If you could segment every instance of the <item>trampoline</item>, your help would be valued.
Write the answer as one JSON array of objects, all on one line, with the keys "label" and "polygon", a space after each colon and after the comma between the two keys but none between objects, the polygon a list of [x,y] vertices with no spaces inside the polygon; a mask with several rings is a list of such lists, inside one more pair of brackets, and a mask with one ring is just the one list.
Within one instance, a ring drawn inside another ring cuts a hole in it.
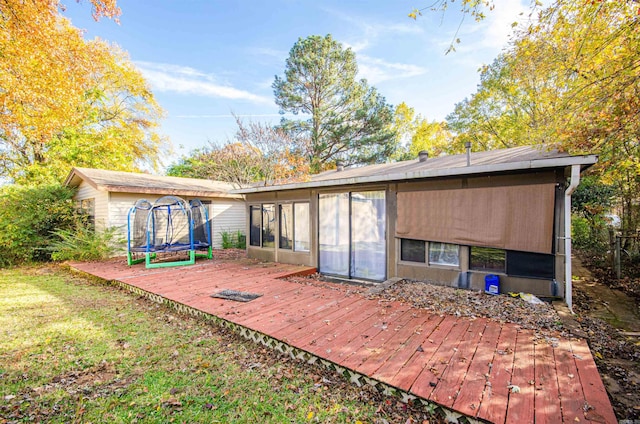
[{"label": "trampoline", "polygon": [[[152,203],[144,199],[138,200],[128,213],[127,261],[129,265],[145,262],[147,268],[155,268],[194,264],[197,257],[212,258],[211,234],[207,209],[200,200],[195,199],[188,202],[178,196],[165,196]],[[180,256],[180,252],[187,253]]]}]

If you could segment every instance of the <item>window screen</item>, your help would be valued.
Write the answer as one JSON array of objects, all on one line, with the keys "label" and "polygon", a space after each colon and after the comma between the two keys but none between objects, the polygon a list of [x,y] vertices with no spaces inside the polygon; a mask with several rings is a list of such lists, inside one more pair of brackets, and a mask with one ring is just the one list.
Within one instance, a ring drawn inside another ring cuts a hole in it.
[{"label": "window screen", "polygon": [[294,203],[294,250],[297,251],[308,252],[310,248],[309,209],[309,203]]},{"label": "window screen", "polygon": [[279,248],[284,249],[292,249],[293,245],[293,237],[294,233],[293,222],[294,222],[293,215],[293,205],[289,204],[283,204],[279,206],[280,211],[279,228],[280,229],[279,236]]},{"label": "window screen", "polygon": [[555,276],[555,264],[554,255],[539,254],[535,253],[512,251],[507,251],[507,274],[512,276],[547,279],[553,279]]},{"label": "window screen", "polygon": [[276,220],[275,213],[275,205],[271,204],[263,204],[262,207],[262,247],[275,247],[275,224]]},{"label": "window screen", "polygon": [[555,184],[524,185],[425,191],[399,192],[397,196],[397,216],[396,235],[401,238],[429,241],[433,240],[462,245],[491,246],[507,250],[552,253],[555,194]]},{"label": "window screen", "polygon": [[401,260],[411,262],[426,263],[426,244],[424,241],[408,239],[401,239]]},{"label": "window screen", "polygon": [[261,205],[255,206],[250,206],[250,246],[260,246],[261,244],[260,236],[261,232],[261,218],[262,220]]}]

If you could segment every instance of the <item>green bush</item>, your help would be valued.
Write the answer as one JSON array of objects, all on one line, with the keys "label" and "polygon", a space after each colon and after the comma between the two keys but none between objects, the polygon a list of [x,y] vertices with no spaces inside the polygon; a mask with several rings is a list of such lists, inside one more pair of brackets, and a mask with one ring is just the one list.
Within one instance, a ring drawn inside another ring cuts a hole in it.
[{"label": "green bush", "polygon": [[50,243],[60,238],[53,231],[76,228],[82,222],[83,218],[75,212],[72,198],[74,194],[74,189],[56,185],[36,187],[28,187],[17,185],[8,185],[0,187],[0,266],[5,267],[33,261],[45,261],[51,259]]},{"label": "green bush", "polygon": [[238,230],[236,233],[236,241],[235,248],[242,249],[246,249],[246,236],[243,232]]},{"label": "green bush", "polygon": [[72,260],[86,261],[87,260],[99,260],[106,259],[121,251],[123,245],[126,241],[122,236],[118,227],[112,227],[108,228],[103,231],[95,231],[91,225],[80,225],[75,230],[61,229],[53,232],[59,238],[51,242],[50,250],[52,259],[57,261]]},{"label": "green bush", "polygon": [[226,231],[221,232],[220,234],[222,238],[222,248],[225,249],[235,248],[240,249],[246,249],[246,236],[242,231],[238,230],[236,232]]},{"label": "green bush", "polygon": [[576,248],[581,249],[587,249],[591,247],[591,230],[587,219],[579,216],[572,216],[572,243]]}]

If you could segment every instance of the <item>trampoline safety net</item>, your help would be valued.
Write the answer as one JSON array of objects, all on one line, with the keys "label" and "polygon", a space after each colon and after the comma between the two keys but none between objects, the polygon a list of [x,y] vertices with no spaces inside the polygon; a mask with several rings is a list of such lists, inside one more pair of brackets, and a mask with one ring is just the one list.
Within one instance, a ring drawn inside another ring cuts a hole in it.
[{"label": "trampoline safety net", "polygon": [[[165,196],[152,203],[143,199],[137,201],[128,213],[128,261],[129,265],[145,261],[148,268],[191,264],[195,263],[196,256],[212,258],[210,227],[207,210],[200,200],[195,199],[188,202],[178,196]],[[187,252],[189,259],[176,261],[167,261],[165,254],[161,259],[158,255],[172,252]],[[207,254],[196,254],[196,250],[207,250]]]}]

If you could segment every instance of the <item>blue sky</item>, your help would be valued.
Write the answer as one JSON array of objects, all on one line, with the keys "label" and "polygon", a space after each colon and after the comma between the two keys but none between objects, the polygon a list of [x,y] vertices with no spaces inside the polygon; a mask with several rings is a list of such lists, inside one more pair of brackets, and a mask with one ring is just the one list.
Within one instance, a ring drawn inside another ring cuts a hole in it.
[{"label": "blue sky", "polygon": [[481,65],[490,63],[506,44],[514,21],[524,22],[529,0],[494,0],[495,10],[487,13],[487,19],[477,24],[469,15],[463,22],[458,35],[462,42],[455,53],[444,54],[461,20],[457,1],[445,15],[426,11],[415,21],[406,16],[411,10],[429,5],[433,0],[404,1],[298,0],[247,1],[187,0],[119,0],[122,13],[119,25],[107,19],[93,22],[89,1],[66,0],[64,14],[77,27],[84,29],[88,39],[99,37],[119,45],[147,78],[159,103],[168,112],[160,131],[172,141],[173,153],[162,160],[168,166],[181,156],[212,141],[221,143],[232,137],[236,128],[232,112],[248,120],[277,123],[280,118],[271,87],[275,75],[282,75],[289,51],[299,37],[329,34],[356,52],[360,76],[365,78],[393,105],[405,102],[425,118],[441,120],[453,110],[455,104],[474,92],[479,79],[477,70]]}]

